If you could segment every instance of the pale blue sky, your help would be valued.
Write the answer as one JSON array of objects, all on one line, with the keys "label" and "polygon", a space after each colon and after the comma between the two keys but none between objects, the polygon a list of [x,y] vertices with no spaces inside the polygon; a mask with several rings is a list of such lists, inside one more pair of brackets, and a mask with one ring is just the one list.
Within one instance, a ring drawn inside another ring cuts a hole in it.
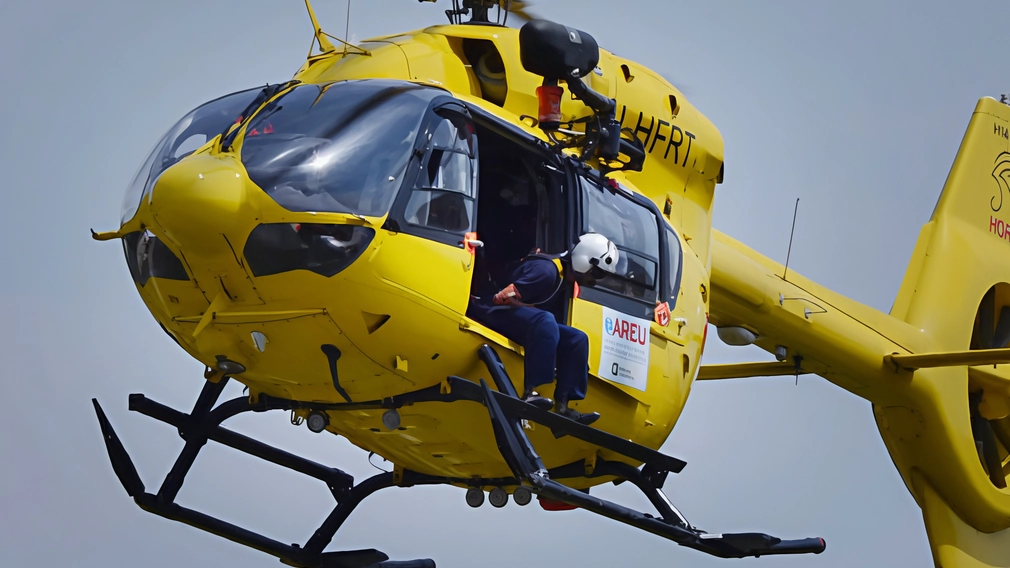
[{"label": "pale blue sky", "polygon": [[[111,473],[89,398],[101,399],[150,487],[160,482],[182,444],[171,428],[126,411],[126,394],[137,391],[182,409],[195,401],[201,368],[167,339],[137,297],[118,243],[94,243],[87,229],[114,230],[125,185],[158,136],[193,106],[234,90],[289,78],[302,62],[312,36],[300,1],[36,2],[9,0],[0,4],[0,159],[6,187],[0,217],[0,370],[6,389],[0,423],[0,564],[6,566],[277,566],[276,559],[139,511]],[[715,226],[777,260],[784,260],[794,198],[802,198],[790,268],[876,308],[889,310],[921,224],[930,214],[977,98],[1010,91],[1005,55],[1010,2],[745,1],[608,3],[570,0],[543,0],[537,13],[593,33],[602,46],[665,73],[720,129],[726,142],[726,183],[717,190]],[[919,510],[901,482],[877,434],[869,404],[815,377],[698,384],[665,451],[689,461],[684,473],[668,480],[667,491],[693,524],[714,532],[758,530],[789,538],[823,535],[829,546],[822,556],[717,560],[585,512],[547,513],[536,507],[470,510],[456,488],[394,490],[366,501],[335,541],[341,549],[376,547],[399,559],[433,557],[444,567],[667,565],[765,567],[929,566],[931,561]],[[179,500],[288,542],[303,542],[333,504],[323,485],[213,445],[201,457]],[[238,428],[365,477],[373,471],[361,451],[333,436],[313,436],[279,414],[236,419]],[[353,4],[351,32],[357,39],[442,23],[449,1],[420,5],[412,0],[375,0]],[[317,0],[322,27],[338,35],[343,31],[345,2]],[[725,348],[713,336],[705,363],[767,358],[762,352]],[[627,487],[608,487],[598,493],[645,508],[646,503]]]}]

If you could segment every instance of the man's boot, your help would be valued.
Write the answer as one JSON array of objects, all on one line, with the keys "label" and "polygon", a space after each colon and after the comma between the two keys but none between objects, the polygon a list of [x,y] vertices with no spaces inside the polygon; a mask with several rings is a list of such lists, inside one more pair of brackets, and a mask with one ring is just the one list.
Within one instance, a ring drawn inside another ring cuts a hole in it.
[{"label": "man's boot", "polygon": [[550,411],[554,405],[554,403],[550,398],[542,397],[536,391],[526,390],[521,400],[541,410]]},{"label": "man's boot", "polygon": [[567,396],[560,395],[555,406],[555,412],[569,419],[584,425],[590,425],[600,418],[600,414],[596,412],[588,413],[582,413],[569,407],[569,402]]}]

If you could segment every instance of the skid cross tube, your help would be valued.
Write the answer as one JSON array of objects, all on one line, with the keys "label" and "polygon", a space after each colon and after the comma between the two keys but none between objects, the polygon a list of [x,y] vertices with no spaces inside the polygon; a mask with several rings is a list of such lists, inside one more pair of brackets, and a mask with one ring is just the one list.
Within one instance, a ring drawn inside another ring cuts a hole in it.
[{"label": "skid cross tube", "polygon": [[547,473],[543,464],[523,430],[519,419],[506,416],[498,406],[492,392],[482,378],[481,386],[485,394],[485,404],[489,411],[494,433],[499,450],[517,479],[530,482],[533,476],[542,477]]},{"label": "skid cross tube", "polygon": [[199,452],[207,442],[206,430],[201,423],[217,402],[230,377],[224,376],[216,382],[206,382],[191,413],[183,423],[178,425],[180,435],[186,442],[185,446],[162,484],[157,496],[159,502],[170,503],[174,501],[184,481],[185,477],[192,466]]},{"label": "skid cross tube", "polygon": [[498,403],[512,415],[538,423],[548,427],[556,437],[571,436],[640,461],[665,471],[680,472],[687,463],[665,455],[645,447],[568,419],[560,415],[524,403],[520,400],[516,390],[497,352],[485,343],[478,350],[478,356],[486,367],[498,389]]},{"label": "skid cross tube", "polygon": [[[325,482],[337,500],[353,486],[353,477],[338,469],[327,467],[263,443],[223,427],[212,421],[215,427],[209,430],[208,438],[221,444]],[[187,415],[138,394],[132,394],[129,399],[129,409],[151,417],[182,429],[188,419]],[[246,402],[246,399],[236,399],[222,404],[219,409],[233,403]]]},{"label": "skid cross tube", "polygon": [[[130,395],[130,409],[175,426],[186,444],[156,495],[148,493],[130,457],[97,400],[92,400],[114,471],[128,493],[143,510],[205,531],[274,556],[290,565],[308,568],[435,568],[435,563],[428,558],[403,562],[390,562],[388,556],[376,550],[365,550],[338,552],[323,552],[339,528],[357,506],[372,493],[388,487],[439,484],[448,483],[443,479],[406,471],[399,483],[395,482],[393,473],[378,474],[355,486],[352,476],[338,469],[325,466],[268,445],[220,426],[221,421],[242,412],[266,410],[263,404],[251,404],[245,399],[233,399],[213,408],[225,385],[226,378],[217,383],[207,382],[191,414],[187,415],[139,395]],[[333,494],[337,505],[304,546],[288,545],[200,512],[180,506],[173,502],[200,450],[209,439],[325,482]]]},{"label": "skid cross tube", "polygon": [[[681,545],[723,558],[735,558],[776,554],[821,553],[825,547],[824,539],[814,538],[787,541],[761,533],[749,533],[712,535],[691,527],[683,516],[650,480],[665,480],[665,473],[647,465],[648,475],[629,465],[615,462],[598,463],[588,477],[614,475],[620,479],[630,480],[643,491],[660,513],[660,519],[563,485],[551,479],[542,469],[533,465],[525,453],[532,446],[516,414],[511,414],[505,409],[509,407],[518,409],[520,413],[528,413],[532,406],[517,399],[511,381],[493,350],[485,345],[480,352],[480,358],[484,361],[499,387],[508,394],[497,393],[502,397],[512,399],[514,404],[499,400],[482,379],[481,384],[499,450],[518,478],[531,484],[538,496],[576,506],[668,539]],[[537,422],[554,422],[556,427],[546,424],[557,434],[558,429],[572,436],[574,425],[593,430],[565,417],[553,414],[556,420],[539,415]],[[580,464],[573,464],[552,473],[563,476]]]},{"label": "skid cross tube", "polygon": [[615,477],[615,484],[625,480],[633,483],[650,501],[666,522],[676,524],[684,528],[693,529],[687,520],[662,492],[661,486],[654,485],[644,472],[626,463],[597,459],[595,466],[591,472],[587,472],[584,460],[549,470],[550,478],[555,479]]},{"label": "skid cross tube", "polygon": [[485,344],[478,349],[478,357],[484,364],[488,370],[499,392],[503,393],[513,398],[520,398],[510,378],[507,373],[499,356],[489,345]]}]

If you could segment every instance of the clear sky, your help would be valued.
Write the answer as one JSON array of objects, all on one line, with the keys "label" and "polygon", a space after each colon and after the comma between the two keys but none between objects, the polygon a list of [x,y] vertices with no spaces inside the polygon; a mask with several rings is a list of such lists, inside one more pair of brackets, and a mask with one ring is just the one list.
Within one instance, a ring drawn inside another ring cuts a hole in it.
[{"label": "clear sky", "polygon": [[[0,216],[0,372],[6,405],[0,415],[0,566],[273,567],[276,559],[140,511],[120,488],[107,459],[89,398],[101,399],[150,488],[158,485],[183,444],[171,428],[126,410],[127,394],[138,391],[178,408],[188,408],[197,396],[202,368],[165,337],[136,294],[118,243],[95,243],[87,229],[115,230],[124,188],[156,139],[187,110],[224,93],[289,78],[303,61],[312,33],[300,1],[8,1],[0,2],[0,161],[5,197]],[[593,33],[602,46],[661,71],[720,128],[726,143],[726,182],[717,190],[715,226],[777,260],[784,260],[794,199],[802,198],[790,268],[885,312],[894,300],[920,225],[928,220],[977,98],[1010,91],[1005,58],[1010,2],[716,0],[711,2],[542,0],[537,13]],[[684,473],[669,479],[665,489],[693,524],[712,532],[761,531],[788,538],[823,536],[829,545],[822,556],[717,560],[586,512],[546,513],[537,507],[471,510],[457,488],[393,490],[367,500],[335,540],[340,549],[377,547],[397,559],[433,557],[444,567],[667,565],[765,567],[929,566],[931,561],[919,510],[893,467],[875,428],[869,404],[816,377],[698,384],[665,451],[689,461]],[[179,501],[288,542],[304,542],[333,504],[323,484],[213,445],[201,455]],[[335,436],[313,436],[280,413],[235,419],[236,428],[364,477],[373,473],[364,453]],[[439,24],[450,1],[420,5],[412,0],[373,0],[352,5],[351,34],[358,39]],[[705,363],[769,358],[764,353],[724,347],[712,335]],[[344,23],[345,2],[317,0],[322,27],[340,36]],[[597,493],[645,508],[645,500],[624,486],[603,488]]]}]

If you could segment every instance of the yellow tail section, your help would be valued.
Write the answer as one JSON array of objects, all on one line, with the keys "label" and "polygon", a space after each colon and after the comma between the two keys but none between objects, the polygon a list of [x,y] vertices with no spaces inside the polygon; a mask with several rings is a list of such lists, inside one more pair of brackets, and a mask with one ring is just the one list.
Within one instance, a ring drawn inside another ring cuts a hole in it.
[{"label": "yellow tail section", "polygon": [[[1010,339],[1010,179],[1010,107],[987,97],[978,102],[932,218],[922,229],[911,262],[890,315],[927,332],[933,351],[981,350],[1005,347]],[[923,509],[926,526],[937,566],[1010,566],[1010,521],[1005,517],[1008,501],[1006,477],[1010,470],[1010,418],[1010,373],[994,366],[945,369],[940,380],[956,381],[957,388],[936,403],[941,411],[939,427],[949,431],[955,443],[960,438],[977,459],[966,471],[946,467],[945,478],[898,465],[908,481],[908,471],[913,471],[916,497]],[[889,449],[900,444],[882,425],[881,432]],[[909,456],[908,463],[929,457]],[[878,424],[886,424],[877,408]],[[909,454],[906,448],[895,453]]]},{"label": "yellow tail section", "polygon": [[1010,566],[1010,489],[1006,489],[1010,463],[1010,372],[1005,367],[1006,350],[978,354],[970,351],[1010,347],[1010,107],[986,97],[978,103],[932,218],[922,229],[905,279],[889,316],[855,302],[791,271],[786,278],[782,266],[717,231],[713,247],[711,321],[718,326],[744,326],[758,335],[757,346],[772,352],[785,346],[788,360],[872,402],[878,427],[895,464],[922,509],[936,564],[945,568]]}]

